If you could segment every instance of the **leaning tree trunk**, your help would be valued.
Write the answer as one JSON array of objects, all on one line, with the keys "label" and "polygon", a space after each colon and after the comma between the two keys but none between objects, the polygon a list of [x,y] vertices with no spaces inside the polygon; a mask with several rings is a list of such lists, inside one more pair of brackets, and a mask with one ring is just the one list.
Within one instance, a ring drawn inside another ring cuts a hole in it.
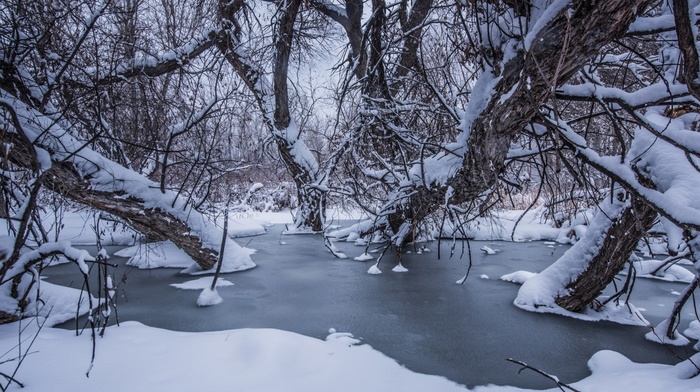
[{"label": "leaning tree trunk", "polygon": [[[218,251],[209,243],[204,244],[201,231],[204,227],[195,229],[174,215],[159,208],[148,207],[145,201],[118,190],[97,190],[90,176],[99,177],[104,174],[96,170],[87,175],[81,175],[82,170],[71,160],[52,160],[51,166],[43,177],[45,187],[77,202],[111,214],[123,220],[134,229],[144,234],[150,239],[159,241],[170,240],[187,254],[204,270],[212,269],[218,259]],[[4,131],[1,142],[9,148],[2,150],[1,159],[6,159],[16,165],[34,171],[37,166],[37,159],[34,145],[17,133]],[[223,238],[208,238],[208,242],[218,242]],[[200,226],[204,226],[207,222],[196,222]],[[114,181],[123,181],[115,177]],[[252,262],[245,265],[253,266]],[[17,101],[15,105],[22,105]],[[192,215],[199,215],[193,211]],[[42,116],[36,112],[37,117]]]},{"label": "leaning tree trunk", "polygon": [[118,217],[131,227],[145,236],[151,241],[171,241],[195,261],[202,269],[209,270],[214,266],[218,259],[218,252],[214,249],[206,248],[200,238],[192,234],[191,228],[185,223],[171,214],[158,208],[144,208],[144,201],[133,197],[124,198],[125,194],[118,192],[104,192],[91,189],[90,183],[83,178],[67,163],[54,163],[45,178],[45,187],[72,200]]},{"label": "leaning tree trunk", "polygon": [[655,211],[646,201],[632,195],[632,200],[625,208],[618,219],[614,220],[603,240],[602,244],[590,260],[586,269],[566,286],[566,294],[555,299],[555,303],[562,308],[574,312],[581,312],[594,301],[622,269],[639,242],[645,234],[652,226],[657,216]]},{"label": "leaning tree trunk", "polygon": [[413,210],[408,219],[418,222],[446,203],[445,196],[450,189],[449,203],[458,204],[475,200],[495,186],[500,175],[504,172],[507,154],[518,135],[539,113],[540,108],[551,98],[555,88],[566,82],[608,43],[623,36],[637,16],[644,12],[652,1],[648,0],[593,0],[589,1],[575,1],[554,16],[530,39],[530,47],[526,50],[520,49],[516,55],[499,67],[494,67],[490,76],[496,83],[487,102],[475,103],[484,107],[470,124],[463,166],[444,184],[423,184],[415,190],[407,203]]}]

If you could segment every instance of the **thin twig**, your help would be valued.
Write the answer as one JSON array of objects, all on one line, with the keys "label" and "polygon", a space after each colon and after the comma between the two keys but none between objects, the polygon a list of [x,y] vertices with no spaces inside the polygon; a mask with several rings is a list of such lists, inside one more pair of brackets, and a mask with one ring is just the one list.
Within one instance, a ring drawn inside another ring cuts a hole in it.
[{"label": "thin twig", "polygon": [[520,373],[524,370],[528,369],[533,371],[555,382],[557,386],[561,391],[565,391],[564,388],[566,388],[574,392],[581,392],[567,384],[562,382],[555,376],[547,373],[541,370],[531,366],[524,362],[510,358],[509,357],[506,361],[514,363],[523,367],[517,372]]}]

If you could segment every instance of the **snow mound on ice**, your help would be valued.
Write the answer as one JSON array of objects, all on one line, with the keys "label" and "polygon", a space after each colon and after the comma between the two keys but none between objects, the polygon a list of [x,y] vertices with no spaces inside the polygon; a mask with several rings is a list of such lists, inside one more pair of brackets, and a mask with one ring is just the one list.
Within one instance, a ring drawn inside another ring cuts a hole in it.
[{"label": "snow mound on ice", "polygon": [[209,287],[205,287],[202,291],[197,300],[197,305],[203,307],[216,305],[222,303],[223,299],[219,295],[216,289],[213,290]]},{"label": "snow mound on ice", "polygon": [[517,271],[512,273],[501,276],[500,279],[501,280],[518,284],[522,284],[529,279],[537,275],[537,274],[532,272],[526,271]]},{"label": "snow mound on ice", "polygon": [[367,272],[369,274],[375,275],[380,274],[383,272],[378,268],[376,264],[375,264],[371,266]]},{"label": "snow mound on ice", "polygon": [[372,256],[367,253],[363,253],[363,254],[354,258],[354,260],[361,261],[365,261],[373,259],[373,256]]}]

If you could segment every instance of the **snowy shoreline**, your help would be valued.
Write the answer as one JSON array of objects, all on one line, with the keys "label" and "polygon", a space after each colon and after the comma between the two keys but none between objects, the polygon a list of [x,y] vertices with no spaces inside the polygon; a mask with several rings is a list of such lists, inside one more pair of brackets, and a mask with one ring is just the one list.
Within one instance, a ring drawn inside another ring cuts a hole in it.
[{"label": "snowy shoreline", "polygon": [[[37,324],[32,320],[0,326],[0,347],[7,353],[3,360],[22,355],[16,346],[19,325],[30,326],[21,334],[25,341],[21,350],[31,350],[15,377],[26,385],[25,391],[63,390],[70,391],[97,388],[108,391],[165,389],[176,391],[187,391],[208,388],[254,391],[346,391],[370,390],[379,391],[447,391],[468,389],[443,377],[414,373],[368,345],[360,343],[349,334],[332,331],[325,341],[281,330],[263,329],[239,329],[214,332],[185,333],[150,327],[134,322],[127,322],[118,327],[108,327],[104,338],[98,339],[96,360],[88,378],[84,375],[89,366],[90,336],[87,332],[78,337],[72,331],[50,328],[43,329],[33,345],[28,347]],[[633,388],[638,391],[686,391],[700,388],[700,381],[693,377],[693,367],[686,361],[674,366],[657,364],[635,364],[620,354],[610,351],[601,351],[588,362],[593,375],[571,385],[579,390],[618,391]],[[62,321],[61,313],[70,318],[74,313],[75,299],[69,289],[52,294],[51,324]],[[487,385],[476,387],[475,391],[499,391],[524,390],[512,387]],[[202,289],[209,282],[208,277],[187,283],[180,289]],[[0,365],[0,371],[10,375],[16,362],[10,361]],[[289,214],[271,219],[281,225]],[[58,286],[43,282],[44,291]],[[163,254],[160,260],[167,261],[170,257]],[[697,354],[693,359],[696,363],[700,361]],[[9,390],[21,390],[14,385]],[[228,285],[225,279],[219,285]],[[485,251],[489,255],[498,253]]]}]

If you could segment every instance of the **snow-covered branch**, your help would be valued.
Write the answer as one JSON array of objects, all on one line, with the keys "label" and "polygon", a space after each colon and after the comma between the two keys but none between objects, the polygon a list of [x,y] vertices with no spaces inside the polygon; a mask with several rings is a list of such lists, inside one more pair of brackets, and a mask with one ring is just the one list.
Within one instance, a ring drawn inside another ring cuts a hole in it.
[{"label": "snow-covered branch", "polygon": [[[51,152],[44,157],[51,163],[45,163],[51,170],[45,181],[48,187],[77,201],[119,217],[139,231],[152,238],[162,240],[169,239],[184,250],[203,269],[210,269],[216,261],[221,239],[220,229],[203,215],[181,200],[172,192],[160,193],[158,184],[98,154],[68,132],[55,120],[28,106],[5,91],[0,89],[0,99],[11,102],[22,125],[18,132],[22,132],[32,145]],[[246,269],[254,266],[247,251],[228,239],[227,252],[224,258],[225,270],[229,271]]]},{"label": "snow-covered branch", "polygon": [[88,71],[88,78],[96,80],[97,85],[106,85],[123,81],[137,76],[154,77],[160,76],[176,70],[187,64],[213,46],[219,38],[220,32],[216,30],[212,30],[198,37],[191,39],[187,44],[164,53],[148,58],[137,58],[126,61],[119,64],[107,75],[100,75],[97,70]]}]

